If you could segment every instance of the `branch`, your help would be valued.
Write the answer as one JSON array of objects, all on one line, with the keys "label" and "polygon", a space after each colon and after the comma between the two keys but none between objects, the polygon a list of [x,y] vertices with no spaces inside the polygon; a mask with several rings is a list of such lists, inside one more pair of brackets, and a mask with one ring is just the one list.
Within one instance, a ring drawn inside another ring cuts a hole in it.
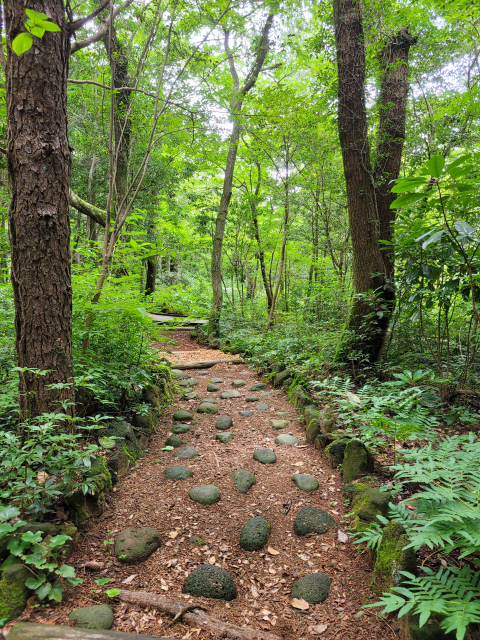
[{"label": "branch", "polygon": [[84,26],[86,23],[94,18],[104,9],[108,6],[110,0],[104,0],[100,7],[98,8],[88,16],[67,24],[67,29],[72,33]]},{"label": "branch", "polygon": [[89,217],[101,226],[105,227],[106,212],[98,208],[93,205],[82,199],[71,190],[70,191],[70,202],[71,206],[81,213]]},{"label": "branch", "polygon": [[240,92],[243,98],[255,85],[267,55],[269,47],[269,32],[272,26],[274,14],[270,14],[267,19],[262,32],[262,36],[259,45],[256,58]]},{"label": "branch", "polygon": [[[106,16],[108,17],[102,21],[100,26],[97,32],[86,38],[73,43],[71,47],[71,54],[92,44],[99,41],[104,37],[108,30],[110,16]],[[123,3],[113,10],[112,19],[114,19],[117,17],[121,10],[127,8],[131,3],[132,5],[133,0],[124,0]]]}]

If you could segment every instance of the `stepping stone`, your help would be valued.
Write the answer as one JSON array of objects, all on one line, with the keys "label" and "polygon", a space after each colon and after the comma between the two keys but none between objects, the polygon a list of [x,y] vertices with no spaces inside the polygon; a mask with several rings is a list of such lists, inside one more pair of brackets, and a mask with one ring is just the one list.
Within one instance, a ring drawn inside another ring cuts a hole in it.
[{"label": "stepping stone", "polygon": [[232,382],[232,385],[235,387],[242,387],[247,385],[246,381],[242,379],[237,379]]},{"label": "stepping stone", "polygon": [[190,380],[188,379],[182,379],[178,384],[183,387],[191,387]]},{"label": "stepping stone", "polygon": [[209,383],[207,387],[207,391],[211,392],[215,392],[220,390],[220,386],[216,384],[213,383]]},{"label": "stepping stone", "polygon": [[206,485],[197,487],[191,489],[189,493],[189,497],[194,501],[206,505],[210,505],[219,500],[220,498],[220,492],[218,488],[214,485]]},{"label": "stepping stone", "polygon": [[191,391],[193,392],[184,393],[183,396],[185,399],[192,400],[197,398],[199,393]]},{"label": "stepping stone", "polygon": [[190,375],[181,370],[175,369],[171,369],[171,374],[174,379],[185,379],[190,378]]},{"label": "stepping stone", "polygon": [[175,434],[183,434],[188,432],[192,430],[191,429],[189,425],[185,424],[177,424],[172,427],[172,433]]},{"label": "stepping stone", "polygon": [[289,423],[289,421],[288,420],[280,419],[273,419],[269,421],[273,429],[278,430],[285,428]]},{"label": "stepping stone", "polygon": [[265,389],[266,385],[265,383],[255,383],[250,389],[250,391],[259,391]]},{"label": "stepping stone", "polygon": [[195,375],[203,376],[207,376],[209,372],[207,371],[200,371]]},{"label": "stepping stone", "polygon": [[281,434],[275,439],[275,443],[277,444],[290,445],[295,445],[299,443],[298,439],[293,436],[286,434]]},{"label": "stepping stone", "polygon": [[168,467],[164,469],[163,474],[167,479],[178,480],[183,480],[187,479],[193,475],[193,473],[191,470],[180,465],[174,465]]},{"label": "stepping stone", "polygon": [[221,393],[221,398],[224,399],[230,399],[237,398],[241,397],[241,395],[238,391],[234,390],[228,390],[226,391]]},{"label": "stepping stone", "polygon": [[176,448],[181,446],[184,443],[178,435],[171,435],[173,436],[168,437],[165,442],[165,446],[171,446]]},{"label": "stepping stone", "polygon": [[180,448],[175,451],[174,456],[177,459],[192,459],[198,457],[198,453],[196,449],[190,446],[185,446]]},{"label": "stepping stone", "polygon": [[119,533],[115,541],[114,549],[114,553],[117,559],[125,563],[131,563],[140,562],[146,559],[156,551],[160,545],[161,541],[161,536],[159,531],[153,528],[128,528]]},{"label": "stepping stone", "polygon": [[218,413],[218,406],[211,402],[203,402],[198,406],[197,411],[197,413],[212,414]]},{"label": "stepping stone", "polygon": [[234,438],[234,434],[229,432],[226,432],[222,433],[217,433],[216,436],[216,440],[217,440],[224,444],[231,442]]},{"label": "stepping stone", "polygon": [[178,410],[180,411],[176,411],[173,415],[173,419],[180,422],[183,421],[192,420],[193,418],[193,413],[192,415],[189,411],[183,410]]},{"label": "stepping stone", "polygon": [[306,600],[310,605],[318,604],[324,601],[328,596],[331,583],[331,579],[326,575],[322,573],[313,573],[315,574],[308,575],[295,582],[292,587],[292,596],[296,598]]},{"label": "stepping stone", "polygon": [[237,597],[237,590],[231,575],[225,570],[214,565],[206,564],[198,567],[191,572],[185,580],[182,591],[183,593],[187,593],[195,597],[203,597],[231,601]]},{"label": "stepping stone", "polygon": [[224,380],[220,378],[212,378],[209,383],[220,384],[224,383]]},{"label": "stepping stone", "polygon": [[253,411],[247,410],[248,411],[244,411],[240,412],[240,415],[244,417],[251,417],[253,415]]},{"label": "stepping stone", "polygon": [[256,396],[250,396],[244,399],[246,400],[244,401],[249,402],[258,402],[259,400],[260,399]]},{"label": "stepping stone", "polygon": [[267,543],[270,533],[270,523],[262,517],[258,516],[248,521],[242,528],[240,538],[240,545],[244,550],[251,551],[255,551],[259,550]]},{"label": "stepping stone", "polygon": [[216,429],[219,430],[224,431],[228,429],[233,426],[233,421],[231,417],[229,416],[220,416],[217,420],[215,424]]},{"label": "stepping stone", "polygon": [[105,605],[94,605],[73,610],[69,615],[69,621],[77,627],[88,629],[101,629],[108,630],[113,627],[114,617],[112,609]]},{"label": "stepping stone", "polygon": [[259,403],[255,408],[259,411],[265,411],[269,408],[267,404],[263,403]]},{"label": "stepping stone", "polygon": [[267,448],[263,449],[259,449],[254,452],[253,458],[263,464],[270,464],[276,462],[276,455],[274,451],[270,449]]},{"label": "stepping stone", "polygon": [[266,392],[262,392],[260,395],[260,397],[265,397],[269,396],[272,392],[273,391],[270,391]]},{"label": "stepping stone", "polygon": [[291,478],[296,484],[298,488],[303,491],[308,492],[314,491],[319,488],[319,483],[317,479],[307,474],[293,474]]},{"label": "stepping stone", "polygon": [[282,412],[278,411],[280,412],[276,412],[276,415],[281,416],[285,416],[289,415],[289,412]]},{"label": "stepping stone", "polygon": [[232,472],[231,476],[233,480],[238,491],[242,493],[247,493],[250,488],[256,483],[256,479],[253,473],[247,470],[236,470]]},{"label": "stepping stone", "polygon": [[308,506],[301,509],[295,519],[294,524],[294,530],[296,534],[302,536],[311,533],[324,534],[336,523],[332,516],[323,510],[309,506]]},{"label": "stepping stone", "polygon": [[188,378],[186,381],[188,384],[189,382],[189,386],[195,386],[199,385],[199,383],[196,379],[192,378]]}]

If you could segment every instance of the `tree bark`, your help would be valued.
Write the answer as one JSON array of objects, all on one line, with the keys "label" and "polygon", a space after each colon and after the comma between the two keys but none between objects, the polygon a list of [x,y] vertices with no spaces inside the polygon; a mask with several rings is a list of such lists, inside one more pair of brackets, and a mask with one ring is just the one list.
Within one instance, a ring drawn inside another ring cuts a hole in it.
[{"label": "tree bark", "polygon": [[157,257],[156,256],[147,258],[146,263],[146,273],[145,296],[151,295],[155,292],[156,280],[158,266]]},{"label": "tree bark", "polygon": [[[72,298],[70,264],[69,188],[71,156],[67,135],[67,85],[70,45],[63,2],[59,0],[32,0],[29,6],[45,14],[61,28],[61,32],[46,32],[41,40],[36,38],[31,49],[18,57],[11,48],[12,40],[24,30],[25,10],[24,0],[11,0],[4,6],[7,44],[6,86],[8,131],[7,140],[7,164],[11,189],[11,200],[9,212],[9,226],[11,249],[11,277],[14,293],[17,365],[22,368],[48,370],[47,375],[38,375],[28,370],[20,373],[20,407],[23,418],[36,416],[44,412],[59,410],[73,414],[73,405],[60,407],[59,402],[73,403],[72,327]],[[70,385],[60,389],[47,388],[55,382]]]},{"label": "tree bark", "polygon": [[132,634],[109,630],[92,630],[55,625],[28,623],[18,623],[13,626],[8,635],[9,640],[130,640],[144,639],[155,640],[173,640],[172,638],[156,637],[139,634]]},{"label": "tree bark", "polygon": [[230,106],[233,120],[233,125],[227,157],[222,193],[216,220],[212,251],[211,272],[213,298],[209,322],[208,332],[218,337],[223,298],[221,263],[224,233],[230,200],[232,193],[233,180],[240,132],[240,125],[238,119],[242,108],[243,100],[247,94],[255,85],[267,55],[269,47],[269,33],[274,17],[272,14],[267,17],[253,65],[242,87],[240,85],[233,58],[228,42],[229,33],[225,30],[225,48],[233,81],[233,93]]}]

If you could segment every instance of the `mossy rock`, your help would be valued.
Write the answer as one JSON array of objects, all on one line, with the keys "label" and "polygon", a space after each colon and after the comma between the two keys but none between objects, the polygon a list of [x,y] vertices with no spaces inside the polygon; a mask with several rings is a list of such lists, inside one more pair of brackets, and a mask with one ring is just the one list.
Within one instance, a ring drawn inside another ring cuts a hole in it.
[{"label": "mossy rock", "polygon": [[245,398],[245,402],[254,403],[252,402],[257,402],[259,401],[259,397],[257,396],[250,396]]},{"label": "mossy rock", "polygon": [[275,443],[281,445],[288,445],[292,446],[298,444],[299,440],[293,436],[292,436],[288,434],[281,434],[275,439]]},{"label": "mossy rock", "polygon": [[288,426],[288,425],[290,421],[285,419],[270,419],[270,424],[274,430],[279,430],[283,429]]},{"label": "mossy rock", "polygon": [[183,587],[182,592],[197,597],[204,597],[214,599],[220,599],[230,601],[237,597],[237,590],[231,575],[223,569],[214,565],[206,564],[208,565],[202,565],[193,570],[185,580]]},{"label": "mossy rock", "polygon": [[323,602],[328,596],[331,583],[331,579],[326,575],[322,573],[315,573],[306,576],[295,582],[292,587],[292,597],[305,600],[310,604],[314,605]]},{"label": "mossy rock", "polygon": [[[435,614],[421,627],[419,625],[419,615],[414,614],[410,611],[399,619],[402,632],[402,640],[456,640],[456,633],[453,631],[447,634],[441,629],[439,621],[434,618],[440,617]],[[464,640],[468,640],[473,637],[469,634],[469,630],[467,627],[467,634]]]},{"label": "mossy rock", "polygon": [[119,533],[115,541],[114,552],[117,559],[125,563],[134,563],[144,561],[154,553],[159,547],[161,543],[161,536],[159,531],[153,528],[128,528]]},{"label": "mossy rock", "polygon": [[102,489],[111,490],[113,485],[112,478],[110,471],[108,467],[108,463],[107,459],[102,456],[98,456],[92,460],[91,467],[91,474],[94,478],[98,476],[103,476],[101,482],[103,486],[100,488],[97,484],[97,488]]},{"label": "mossy rock", "polygon": [[232,442],[234,438],[234,434],[229,432],[225,432],[221,433],[217,433],[215,439],[221,442],[222,444],[226,444]]},{"label": "mossy rock", "polygon": [[132,417],[132,425],[136,428],[148,435],[155,433],[158,420],[158,412],[154,409],[150,408],[145,414],[134,413]]},{"label": "mossy rock", "polygon": [[191,431],[191,427],[189,425],[180,423],[181,424],[174,425],[172,428],[172,433],[175,434],[183,434]]},{"label": "mossy rock", "polygon": [[195,487],[191,489],[189,493],[189,497],[194,501],[201,504],[206,505],[210,505],[216,502],[220,499],[220,492],[218,488],[214,485],[205,485],[203,486]]},{"label": "mossy rock", "polygon": [[184,480],[189,478],[194,474],[191,470],[180,465],[173,465],[164,469],[163,474],[167,479],[176,480]]},{"label": "mossy rock", "polygon": [[295,483],[300,490],[307,492],[311,492],[317,490],[319,487],[319,483],[317,479],[307,474],[293,474],[291,478]]},{"label": "mossy rock", "polygon": [[388,516],[389,504],[392,499],[390,492],[382,492],[377,489],[369,487],[354,497],[352,507],[352,512],[355,516],[354,523],[354,527],[355,531],[363,531],[371,522],[377,522],[377,515]]},{"label": "mossy rock", "polygon": [[246,381],[242,379],[237,379],[232,382],[232,386],[237,387],[242,387],[247,385]]},{"label": "mossy rock", "polygon": [[175,448],[177,448],[181,446],[185,442],[177,435],[172,435],[167,438],[165,442],[165,446],[171,446]]},{"label": "mossy rock", "polygon": [[336,419],[334,414],[330,406],[326,405],[320,412],[318,419],[321,432],[325,434],[332,433],[335,429],[336,423]]},{"label": "mossy rock", "polygon": [[232,399],[241,397],[241,393],[236,390],[232,389],[233,390],[228,390],[221,393],[221,398],[224,399]]},{"label": "mossy rock", "polygon": [[238,491],[242,493],[247,493],[250,488],[256,483],[256,479],[253,473],[247,470],[236,470],[232,472],[231,476],[233,480]]},{"label": "mossy rock", "polygon": [[318,420],[320,412],[317,405],[313,404],[311,405],[307,405],[305,408],[303,413],[305,422],[308,425],[313,419]]},{"label": "mossy rock", "polygon": [[133,466],[138,458],[142,457],[143,453],[137,439],[132,425],[125,421],[115,421],[111,423],[103,434],[104,437],[115,437],[116,447],[125,452],[129,459],[132,466]]},{"label": "mossy rock", "polygon": [[107,630],[113,628],[114,618],[112,609],[105,605],[94,605],[92,606],[79,608],[72,611],[69,615],[69,621],[77,627],[88,629],[103,629]]},{"label": "mossy rock", "polygon": [[345,497],[352,498],[369,488],[368,485],[361,482],[345,485],[344,485],[342,489],[343,494]]},{"label": "mossy rock", "polygon": [[250,387],[249,391],[260,391],[264,389],[265,389],[266,385],[265,383],[256,383]]},{"label": "mossy rock", "polygon": [[367,447],[359,440],[349,440],[346,446],[344,454],[342,470],[343,480],[346,483],[350,483],[354,480],[358,479],[374,470],[374,460],[373,456]]},{"label": "mossy rock", "polygon": [[333,517],[324,510],[310,506],[306,506],[301,509],[295,519],[294,524],[294,530],[297,535],[302,536],[311,533],[316,533],[320,535],[326,533],[331,527],[335,525],[335,521]]},{"label": "mossy rock", "polygon": [[163,397],[162,389],[154,385],[147,385],[143,390],[142,394],[145,400],[145,402],[158,409],[161,408],[166,398]]},{"label": "mossy rock", "polygon": [[172,378],[177,379],[177,380],[190,378],[190,375],[181,370],[173,369],[170,371]]},{"label": "mossy rock", "polygon": [[242,528],[240,536],[240,545],[244,550],[251,551],[256,551],[262,548],[267,543],[270,533],[270,523],[260,515],[249,520]]},{"label": "mossy rock", "polygon": [[403,579],[404,579],[400,572],[406,571],[415,575],[417,573],[416,554],[413,548],[403,549],[410,543],[405,530],[401,523],[397,521],[391,521],[384,527],[382,540],[375,554],[375,562],[372,580],[370,587],[373,592],[380,596],[384,592],[389,591],[394,587],[400,586]]},{"label": "mossy rock", "polygon": [[315,439],[313,444],[314,444],[315,449],[320,450],[324,450],[328,443],[325,434],[321,433],[317,435]]},{"label": "mossy rock", "polygon": [[253,457],[255,460],[263,464],[271,464],[276,462],[276,455],[273,450],[268,448],[259,449],[254,452]]},{"label": "mossy rock", "polygon": [[214,392],[219,391],[221,387],[219,385],[212,383],[211,383],[207,385],[207,391],[210,392]]},{"label": "mossy rock", "polygon": [[346,448],[349,441],[348,439],[340,439],[333,442],[325,448],[325,453],[328,460],[330,464],[333,468],[337,468],[343,461]]},{"label": "mossy rock", "polygon": [[112,479],[114,482],[125,475],[129,469],[130,463],[130,459],[125,452],[119,449],[112,452],[109,456],[107,460],[107,464],[110,471],[112,475]]},{"label": "mossy rock", "polygon": [[202,402],[197,408],[197,413],[210,414],[214,414],[218,413],[218,406],[215,404],[211,402]]},{"label": "mossy rock", "polygon": [[275,387],[280,387],[284,382],[285,381],[291,377],[291,373],[287,370],[286,369],[276,373],[274,377],[274,383]]},{"label": "mossy rock", "polygon": [[198,457],[198,453],[196,449],[190,446],[185,446],[177,449],[174,454],[174,457],[178,459],[192,459]]},{"label": "mossy rock", "polygon": [[31,573],[24,565],[14,564],[3,571],[0,581],[0,619],[7,621],[15,618],[19,616],[25,608],[29,595],[29,591],[25,585],[27,578],[31,576]]},{"label": "mossy rock", "polygon": [[312,418],[308,424],[306,428],[306,440],[308,444],[314,444],[315,440],[320,433],[320,429],[319,424],[317,419]]},{"label": "mossy rock", "polygon": [[173,416],[174,421],[181,422],[185,421],[189,421],[193,419],[193,414],[186,410],[179,410],[174,413]]}]

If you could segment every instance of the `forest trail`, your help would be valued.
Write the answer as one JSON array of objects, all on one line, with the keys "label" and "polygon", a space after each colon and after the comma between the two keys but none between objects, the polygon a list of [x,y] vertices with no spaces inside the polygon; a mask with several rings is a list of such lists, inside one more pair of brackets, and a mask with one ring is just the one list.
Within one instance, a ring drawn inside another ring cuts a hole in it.
[{"label": "forest trail", "polygon": [[[251,391],[251,387],[261,381],[260,375],[248,364],[233,365],[220,363],[207,370],[194,372],[196,399],[185,400],[179,395],[164,411],[149,449],[128,475],[121,479],[110,494],[107,509],[96,523],[89,525],[70,563],[79,568],[87,561],[105,562],[105,568],[96,572],[78,572],[85,580],[59,607],[46,612],[39,610],[31,616],[31,620],[68,625],[68,613],[75,608],[101,603],[115,606],[114,630],[157,636],[210,640],[217,637],[180,621],[167,630],[171,616],[124,603],[114,603],[104,595],[105,586],[96,586],[95,579],[110,578],[109,587],[160,594],[188,604],[191,598],[181,593],[185,578],[200,564],[216,564],[230,572],[239,594],[231,601],[195,598],[211,616],[241,626],[268,631],[286,639],[314,638],[344,640],[392,640],[399,636],[388,623],[378,618],[372,610],[361,610],[362,605],[372,601],[369,589],[371,566],[367,553],[359,554],[351,542],[338,543],[338,530],[344,528],[340,521],[347,510],[342,497],[342,480],[339,472],[330,468],[322,454],[306,444],[303,420],[284,392],[267,385],[263,390]],[[141,564],[126,565],[114,558],[112,541],[127,527],[152,527],[161,531],[162,543],[158,550]],[[317,572],[326,573],[332,581],[327,599],[303,612],[292,608],[291,585],[300,578]],[[306,506],[321,507],[334,517],[335,525],[324,535],[299,536],[294,533],[293,522],[300,509]],[[189,422],[191,431],[181,434],[182,441],[198,450],[198,458],[176,461],[175,451],[162,451],[175,423],[172,413],[185,409],[194,415]],[[268,543],[259,551],[245,551],[239,546],[240,531],[248,519],[262,515],[272,525]],[[196,503],[189,496],[190,489],[204,485],[215,485],[220,491],[220,500],[208,506]],[[237,490],[231,475],[237,469],[247,469],[255,475],[256,482],[245,495]],[[302,492],[291,479],[293,473],[309,474],[318,480],[320,488],[310,493]],[[215,438],[221,432],[214,425],[219,416],[231,416],[233,440],[225,444]],[[194,472],[187,480],[172,481],[162,475],[165,468],[178,463]],[[173,333],[176,343],[172,351],[198,351],[202,349],[183,331]],[[253,459],[254,451],[263,448],[274,449],[277,459],[274,464],[263,464]],[[198,414],[196,410],[201,400],[207,397],[218,405],[218,414]],[[300,442],[294,446],[274,444],[279,433],[293,435]],[[288,419],[287,427],[277,432],[271,425],[271,419]],[[208,392],[207,386],[212,378],[222,379],[218,391]],[[237,389],[241,397],[222,399],[221,392]],[[190,540],[199,537],[205,544],[199,547]],[[234,387],[233,382],[239,380],[246,384]],[[254,402],[246,401],[251,395],[259,398]]]}]

